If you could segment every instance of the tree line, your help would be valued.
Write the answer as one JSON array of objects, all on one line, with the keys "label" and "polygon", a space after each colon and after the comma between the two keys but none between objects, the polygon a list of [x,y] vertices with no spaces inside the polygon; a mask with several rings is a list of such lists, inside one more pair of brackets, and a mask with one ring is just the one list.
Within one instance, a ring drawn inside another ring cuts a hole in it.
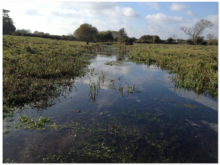
[{"label": "tree line", "polygon": [[[37,31],[32,32],[28,29],[16,29],[12,18],[10,18],[8,14],[11,11],[3,9],[3,34],[10,34],[19,36],[23,35],[24,36],[38,37],[55,39],[60,40],[75,40],[89,42],[115,42],[131,44],[134,42],[139,43],[166,43],[170,44],[173,43],[177,43],[179,42],[175,42],[176,35],[174,35],[170,37],[166,40],[161,40],[159,36],[155,35],[144,35],[137,39],[134,37],[129,38],[124,28],[120,29],[118,30],[120,31],[100,31],[95,27],[89,24],[85,23],[80,25],[80,27],[75,30],[73,34],[63,35],[62,36],[56,35],[51,35],[48,33],[41,32]],[[210,20],[203,19],[199,21],[198,21],[193,28],[181,27],[180,28],[181,32],[182,31],[189,36],[189,39],[185,41],[185,43],[190,44],[200,44],[205,45],[208,43],[204,41],[204,37],[202,36],[201,35],[206,28],[210,28],[214,26],[213,25]],[[208,39],[209,43],[214,44],[218,43],[218,41],[216,37],[212,34],[209,34],[205,37]]]}]

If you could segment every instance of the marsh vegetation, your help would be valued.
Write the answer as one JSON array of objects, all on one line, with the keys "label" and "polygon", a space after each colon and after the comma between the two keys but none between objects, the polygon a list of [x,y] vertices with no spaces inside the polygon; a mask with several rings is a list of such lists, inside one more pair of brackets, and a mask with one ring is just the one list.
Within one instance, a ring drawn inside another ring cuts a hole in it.
[{"label": "marsh vegetation", "polygon": [[[73,162],[84,163],[166,163],[197,163],[204,162],[214,163],[218,161],[217,149],[218,125],[218,113],[210,105],[217,106],[218,70],[218,55],[216,46],[175,45],[147,44],[122,45],[94,44],[86,45],[86,43],[71,41],[55,41],[47,39],[22,37],[4,36],[3,41],[3,133],[4,140],[3,144],[4,158],[3,162],[42,163],[69,163]],[[199,97],[204,97],[206,102],[210,102],[209,106],[197,101]],[[178,96],[179,90],[184,90],[185,98]],[[186,98],[196,93],[198,98],[192,99]],[[209,96],[214,98],[209,98],[204,96],[204,92]]]},{"label": "marsh vegetation", "polygon": [[137,44],[133,46],[120,47],[120,49],[129,51],[127,54],[130,60],[143,62],[147,64],[151,64],[153,63],[161,67],[161,69],[165,69],[170,71],[170,73],[174,73],[176,74],[173,80],[175,82],[175,86],[180,87],[189,88],[194,90],[199,93],[207,92],[213,97],[218,97],[218,46],[211,46],[189,45],[178,45],[146,44]]}]

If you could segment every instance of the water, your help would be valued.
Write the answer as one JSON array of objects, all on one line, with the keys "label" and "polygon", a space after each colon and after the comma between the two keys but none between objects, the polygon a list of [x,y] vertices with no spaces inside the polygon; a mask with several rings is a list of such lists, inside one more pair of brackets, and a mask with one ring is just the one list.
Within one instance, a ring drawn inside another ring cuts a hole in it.
[{"label": "water", "polygon": [[[173,75],[169,75],[168,71],[162,70],[158,67],[154,65],[149,65],[139,64],[132,62],[123,62],[116,65],[105,65],[106,62],[120,60],[120,57],[116,55],[102,55],[98,54],[95,58],[91,59],[90,71],[83,77],[75,79],[74,87],[67,88],[63,96],[58,97],[61,100],[51,107],[44,109],[32,109],[28,108],[16,111],[12,122],[4,120],[4,125],[3,130],[10,123],[9,132],[4,134],[3,143],[3,158],[25,163],[50,162],[128,162],[197,162],[216,163],[218,160],[217,150],[218,128],[218,101],[207,96],[203,95],[198,96],[195,92],[182,89],[176,89],[173,82],[171,80]],[[48,117],[59,125],[65,125],[65,128],[59,128],[55,129],[46,125],[47,130],[40,130],[24,129],[24,127],[19,127],[19,115],[27,115],[37,119],[41,116]],[[103,72],[104,76],[104,82],[101,81],[100,89],[96,94],[95,98],[89,98],[90,92],[89,86],[90,82],[96,83]],[[134,93],[128,93],[127,89],[135,84]],[[119,84],[124,87],[123,92],[118,91]],[[13,128],[17,125],[17,129]]]}]

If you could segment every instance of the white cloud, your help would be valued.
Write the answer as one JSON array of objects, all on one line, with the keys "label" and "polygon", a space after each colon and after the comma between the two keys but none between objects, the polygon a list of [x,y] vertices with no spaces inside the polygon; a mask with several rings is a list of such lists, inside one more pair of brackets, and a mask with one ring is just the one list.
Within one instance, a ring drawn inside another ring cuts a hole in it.
[{"label": "white cloud", "polygon": [[157,3],[155,2],[147,2],[146,4],[152,8],[158,10],[159,10],[159,7]]},{"label": "white cloud", "polygon": [[148,32],[144,34],[157,35],[161,38],[159,39],[166,39],[172,35],[173,34],[172,32],[174,31],[170,32],[169,28],[167,29],[168,28],[163,28],[163,26],[161,26],[153,22],[151,23],[147,26],[147,30]]},{"label": "white cloud", "polygon": [[62,9],[64,10],[60,9],[54,9],[56,10],[52,10],[52,14],[55,16],[64,17],[64,18],[69,17],[79,17],[80,16],[80,12],[76,12],[75,10],[69,9]]},{"label": "white cloud", "polygon": [[218,15],[208,15],[208,16],[204,18],[210,21],[214,24],[218,24]]},{"label": "white cloud", "polygon": [[118,7],[118,10],[121,10],[122,15],[126,16],[127,17],[137,17],[140,15],[138,13],[133,10],[133,9],[129,7],[124,7],[126,8],[121,8],[119,9]]},{"label": "white cloud", "polygon": [[115,24],[122,24],[126,22],[126,21],[115,18],[112,18],[111,21]]},{"label": "white cloud", "polygon": [[193,11],[187,10],[185,13],[189,16],[197,16],[197,14],[192,12]]},{"label": "white cloud", "polygon": [[147,19],[153,22],[162,23],[179,23],[183,21],[183,18],[181,17],[173,16],[175,17],[171,16],[168,16],[161,13],[159,13],[155,15],[147,15],[146,18]]},{"label": "white cloud", "polygon": [[82,12],[85,16],[94,17],[100,17],[117,18],[121,17],[124,18],[135,18],[140,16],[139,13],[138,13],[131,8],[129,7],[121,7],[117,6],[115,7],[110,9],[96,10],[82,10],[81,14]]},{"label": "white cloud", "polygon": [[49,32],[50,34],[65,35],[70,32],[72,33],[81,25],[79,24],[87,23],[91,24],[96,27],[101,31],[104,30],[118,30],[123,27],[129,27],[128,24],[127,19],[131,18],[135,18],[140,15],[130,7],[119,7],[117,2],[91,2],[87,3],[59,2],[50,3],[46,2],[14,2],[16,3],[8,2],[4,2],[3,7],[11,11],[9,15],[13,20],[17,29],[30,29],[33,33],[36,29],[38,31]]},{"label": "white cloud", "polygon": [[61,4],[65,7],[79,9],[84,16],[93,17],[120,17],[134,18],[139,16],[139,14],[130,7],[119,7],[117,2],[87,2],[89,3],[81,2],[64,2]]},{"label": "white cloud", "polygon": [[186,9],[189,8],[189,7],[179,3],[172,3],[172,5],[170,7],[171,10],[176,11],[181,11]]},{"label": "white cloud", "polygon": [[191,28],[195,26],[196,22],[200,21],[196,18],[192,19],[194,20],[186,20],[181,23],[180,26],[184,26],[188,28]]},{"label": "white cloud", "polygon": [[68,7],[80,9],[94,10],[98,10],[109,9],[113,8],[117,6],[118,2],[63,2],[62,5],[66,7]]}]

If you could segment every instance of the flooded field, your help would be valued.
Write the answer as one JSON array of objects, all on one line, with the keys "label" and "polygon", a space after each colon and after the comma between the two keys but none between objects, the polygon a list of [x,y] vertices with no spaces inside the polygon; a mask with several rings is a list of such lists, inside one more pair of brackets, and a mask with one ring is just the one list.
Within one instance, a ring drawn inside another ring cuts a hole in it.
[{"label": "flooded field", "polygon": [[116,49],[109,49],[109,52],[100,52],[95,56],[90,59],[91,63],[85,76],[76,78],[74,85],[65,86],[61,88],[62,94],[53,101],[53,106],[42,108],[36,107],[31,109],[29,104],[21,109],[17,109],[13,115],[4,118],[3,125],[3,155],[4,161],[28,163],[57,162],[62,162],[103,163],[107,162],[112,163],[123,162],[128,163],[133,162],[152,163],[156,162],[160,163],[165,162],[176,163],[180,162],[187,163],[218,163],[218,100],[203,94],[199,95],[192,91],[182,88],[177,89],[172,81],[174,75],[165,70],[161,70],[157,65],[147,65],[129,61],[126,56],[118,55]]}]

